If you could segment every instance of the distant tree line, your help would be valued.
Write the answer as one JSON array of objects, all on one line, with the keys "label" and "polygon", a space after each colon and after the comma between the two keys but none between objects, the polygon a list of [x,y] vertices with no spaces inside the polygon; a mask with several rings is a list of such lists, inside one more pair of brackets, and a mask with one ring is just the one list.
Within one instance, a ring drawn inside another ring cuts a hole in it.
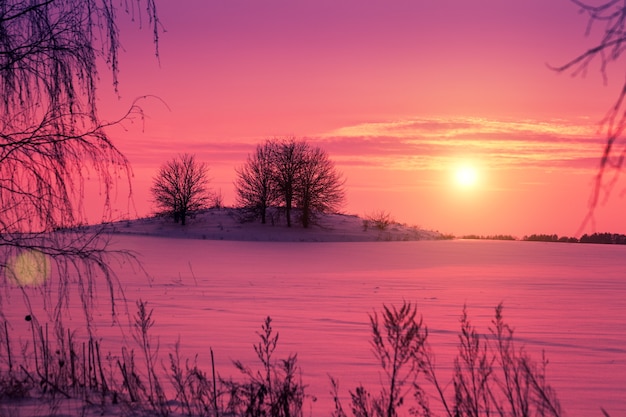
[{"label": "distant tree line", "polygon": [[567,243],[584,243],[607,244],[626,244],[626,235],[622,234],[608,233],[594,233],[590,235],[585,234],[580,237],[580,239],[573,237],[562,236],[560,237],[555,234],[534,234],[529,236],[525,236],[522,240],[529,241],[556,242]]},{"label": "distant tree line", "polygon": [[626,244],[626,235],[622,234],[602,233],[595,233],[591,235],[584,234],[579,241],[581,243],[589,243],[612,244]]},{"label": "distant tree line", "polygon": [[[626,244],[626,235],[622,234],[608,233],[594,233],[589,235],[587,234],[582,235],[580,238],[564,236],[559,236],[556,234],[534,234],[525,236],[520,240],[527,241],[546,242],[569,243],[584,243],[607,244]],[[460,236],[460,239],[489,240],[500,240],[513,241],[518,239],[511,235],[488,235],[488,236],[473,234]]]},{"label": "distant tree line", "polygon": [[485,235],[468,234],[470,235],[465,235],[461,237],[461,239],[478,240],[500,240],[513,241],[517,239],[514,236],[510,235],[506,235],[500,234],[484,236]]},{"label": "distant tree line", "polygon": [[569,243],[578,243],[579,239],[572,237],[562,236],[560,237],[556,234],[533,234],[528,236],[524,236],[523,240],[528,241],[554,242]]}]

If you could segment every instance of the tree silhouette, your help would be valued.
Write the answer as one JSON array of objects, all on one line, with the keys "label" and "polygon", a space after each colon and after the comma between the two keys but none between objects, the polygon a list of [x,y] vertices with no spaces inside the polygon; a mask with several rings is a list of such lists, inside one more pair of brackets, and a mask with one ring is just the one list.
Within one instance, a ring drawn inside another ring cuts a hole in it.
[{"label": "tree silhouette", "polygon": [[160,214],[171,216],[176,222],[181,221],[182,225],[186,225],[186,217],[192,212],[207,207],[212,196],[209,187],[208,168],[205,163],[198,163],[194,155],[182,154],[163,164],[153,182],[151,190],[156,204],[160,210]]},{"label": "tree silhouette", "polygon": [[268,141],[263,144],[258,144],[254,154],[248,156],[246,164],[236,170],[235,188],[237,197],[237,205],[243,208],[246,212],[246,218],[256,218],[260,217],[262,224],[266,224],[267,213],[267,209],[277,202],[277,193],[274,185],[274,164],[272,159],[274,150],[274,142]]},{"label": "tree silhouette", "polygon": [[303,156],[303,161],[298,177],[296,192],[297,207],[301,208],[301,219],[303,227],[307,228],[315,218],[316,213],[325,213],[337,211],[343,202],[345,197],[345,193],[343,187],[345,181],[343,180],[325,151],[318,147],[314,148],[307,146]]},{"label": "tree silhouette", "polygon": [[301,211],[300,221],[305,228],[309,227],[317,214],[336,211],[344,201],[345,195],[343,187],[344,181],[325,151],[318,147],[313,147],[304,140],[298,140],[294,137],[268,140],[262,145],[258,145],[255,154],[249,156],[245,165],[236,169],[237,177],[235,184],[238,204],[252,218],[261,218],[261,223],[266,223],[266,210],[273,205],[280,205],[284,208],[288,228],[292,223],[292,211],[295,207]]},{"label": "tree silhouette", "polygon": [[[83,194],[86,176],[99,180],[105,201],[105,216],[110,215],[110,199],[118,176],[129,178],[128,161],[106,134],[105,128],[118,122],[104,122],[98,117],[97,104],[98,62],[106,62],[113,78],[113,87],[117,92],[119,65],[119,34],[117,8],[112,0],[5,0],[0,3],[0,245],[0,278],[5,286],[9,277],[16,277],[15,265],[20,256],[34,250],[57,266],[57,274],[65,289],[71,280],[78,281],[83,304],[88,303],[85,291],[90,285],[81,281],[87,277],[80,272],[99,270],[107,276],[113,294],[113,286],[107,261],[106,238],[98,233],[75,232],[62,234],[49,233],[57,229],[75,226],[83,221]],[[154,0],[140,0],[129,4],[126,10],[133,18],[147,15],[157,46],[160,28]],[[133,105],[121,119],[141,115],[141,109]],[[70,298],[65,295],[51,305],[62,307]]]}]

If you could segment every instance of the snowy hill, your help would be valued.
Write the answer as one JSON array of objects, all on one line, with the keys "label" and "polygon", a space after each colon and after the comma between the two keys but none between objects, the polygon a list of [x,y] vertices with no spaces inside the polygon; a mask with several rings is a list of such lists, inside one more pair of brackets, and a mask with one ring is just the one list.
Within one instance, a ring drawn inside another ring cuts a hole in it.
[{"label": "snowy hill", "polygon": [[294,221],[291,227],[287,227],[284,218],[263,224],[259,221],[249,222],[241,222],[241,210],[230,208],[214,208],[197,214],[183,226],[169,218],[157,217],[113,222],[107,225],[107,230],[115,234],[126,234],[213,240],[253,241],[326,242],[393,241],[429,240],[441,238],[441,233],[423,230],[417,227],[393,223],[385,225],[361,218],[355,215],[333,214],[321,214],[315,225],[306,229]]}]

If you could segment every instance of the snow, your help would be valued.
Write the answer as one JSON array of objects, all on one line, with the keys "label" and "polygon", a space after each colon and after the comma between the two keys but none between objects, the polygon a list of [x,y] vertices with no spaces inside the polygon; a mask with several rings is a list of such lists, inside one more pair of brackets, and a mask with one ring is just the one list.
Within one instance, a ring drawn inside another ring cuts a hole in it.
[{"label": "snow", "polygon": [[414,226],[405,225],[393,222],[386,227],[377,228],[372,220],[366,220],[355,215],[337,214],[324,214],[310,227],[305,229],[297,223],[297,211],[294,211],[292,227],[287,227],[283,215],[273,222],[268,214],[267,224],[263,224],[259,221],[241,222],[241,213],[238,209],[224,208],[222,209],[209,209],[190,218],[185,226],[165,218],[155,217],[129,221],[119,221],[108,225],[112,233],[212,240],[303,242],[322,242],[397,241],[432,239],[440,237],[438,232],[424,230]]},{"label": "snow", "polygon": [[[274,329],[280,333],[277,357],[297,353],[308,395],[316,397],[305,404],[305,415],[329,415],[332,409],[328,374],[336,378],[344,399],[360,382],[375,392],[379,385],[379,369],[371,352],[368,315],[385,305],[396,305],[404,300],[415,302],[429,329],[429,338],[440,371],[449,376],[458,340],[459,317],[465,304],[471,320],[481,332],[488,333],[495,306],[503,302],[505,320],[514,328],[517,340],[539,363],[543,351],[548,359],[547,378],[554,388],[568,417],[601,415],[600,406],[613,416],[622,415],[626,409],[626,260],[626,247],[595,245],[526,242],[405,240],[407,230],[396,225],[393,235],[380,239],[380,231],[363,231],[362,220],[350,215],[327,218],[325,226],[306,231],[301,228],[237,223],[224,209],[192,220],[185,228],[156,219],[116,223],[112,247],[136,251],[146,273],[124,263],[114,266],[127,299],[129,317],[135,315],[135,300],[146,300],[156,323],[151,331],[160,344],[159,360],[165,362],[179,339],[183,357],[197,358],[204,370],[210,369],[210,349],[214,350],[216,370],[222,377],[237,376],[232,359],[256,366],[254,348],[265,316],[272,316]],[[129,331],[112,325],[105,294],[94,317],[103,350],[118,356],[122,345],[138,348]],[[27,310],[18,294],[12,294],[9,308],[3,306],[14,340],[28,341],[30,329],[22,324]],[[32,402],[0,404],[0,415],[22,416],[51,414],[48,405]],[[73,416],[94,414],[117,415],[120,410],[113,408],[83,410],[81,404],[66,401],[59,404],[56,415]],[[80,325],[79,312],[67,318],[67,326]],[[431,235],[415,229],[420,238]]]}]

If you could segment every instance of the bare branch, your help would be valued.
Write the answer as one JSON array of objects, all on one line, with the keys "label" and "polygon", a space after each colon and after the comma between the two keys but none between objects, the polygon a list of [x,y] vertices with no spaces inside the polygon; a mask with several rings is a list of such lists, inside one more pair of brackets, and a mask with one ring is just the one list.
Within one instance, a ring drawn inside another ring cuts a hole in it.
[{"label": "bare branch", "polygon": [[[119,178],[125,178],[130,186],[131,171],[128,161],[107,135],[106,128],[143,114],[135,102],[120,119],[110,122],[99,119],[97,108],[98,62],[107,64],[117,89],[119,38],[116,9],[112,0],[3,0],[0,6],[0,288],[16,286],[41,291],[41,297],[56,325],[61,326],[61,311],[69,305],[71,293],[75,292],[83,306],[88,323],[93,306],[96,274],[104,276],[111,303],[112,315],[116,315],[115,303],[123,296],[109,263],[119,255],[132,258],[132,254],[111,251],[104,228],[77,228],[85,219],[83,205],[87,178],[97,180],[104,198],[103,219],[109,219],[111,198]],[[146,6],[138,15],[146,13],[153,27],[155,45],[160,29],[154,0],[139,0],[131,7]],[[27,269],[22,264],[39,267]],[[0,296],[0,316],[3,301]]]},{"label": "bare branch", "polygon": [[[607,0],[598,4],[591,4],[581,0],[571,0],[588,18],[586,33],[589,36],[595,26],[602,25],[602,33],[594,46],[588,49],[564,64],[559,66],[549,66],[554,70],[560,72],[572,71],[573,75],[585,74],[592,62],[599,61],[601,74],[606,85],[608,81],[608,68],[618,60],[626,49],[626,5],[623,1],[615,0]],[[602,131],[606,137],[606,143],[599,162],[599,167],[595,179],[589,202],[589,211],[581,228],[593,221],[593,215],[602,195],[606,198],[610,195],[616,183],[623,164],[626,145],[623,139],[623,134],[626,127],[626,82],[624,82],[614,103],[601,121]],[[608,171],[613,171],[614,175],[607,180],[606,175]]]}]

